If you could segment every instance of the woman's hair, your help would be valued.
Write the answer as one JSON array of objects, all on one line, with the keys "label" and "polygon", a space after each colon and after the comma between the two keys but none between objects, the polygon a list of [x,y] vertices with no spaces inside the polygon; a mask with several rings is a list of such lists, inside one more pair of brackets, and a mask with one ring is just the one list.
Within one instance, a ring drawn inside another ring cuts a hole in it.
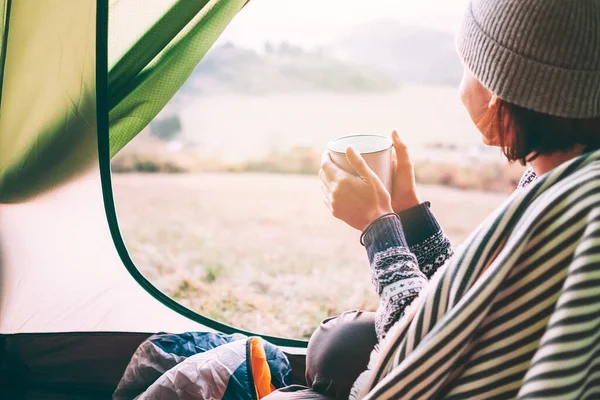
[{"label": "woman's hair", "polygon": [[512,162],[519,161],[522,165],[540,156],[571,149],[577,145],[582,145],[586,152],[600,149],[600,118],[588,119],[578,119],[558,117],[533,111],[499,99],[496,109],[491,111],[491,129],[498,134],[498,143],[507,159]]}]

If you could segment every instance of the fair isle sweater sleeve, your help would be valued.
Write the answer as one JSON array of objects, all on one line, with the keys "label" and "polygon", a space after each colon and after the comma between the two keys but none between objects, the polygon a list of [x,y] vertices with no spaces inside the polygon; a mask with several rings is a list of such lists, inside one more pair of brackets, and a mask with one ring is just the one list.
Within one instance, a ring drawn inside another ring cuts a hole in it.
[{"label": "fair isle sweater sleeve", "polygon": [[385,218],[374,222],[364,236],[364,241],[371,267],[372,281],[380,298],[380,303],[375,316],[375,327],[378,338],[381,341],[389,330],[402,316],[405,310],[428,283],[426,276],[420,271],[416,256],[409,250],[400,220],[396,218]]},{"label": "fair isle sweater sleeve", "polygon": [[421,270],[429,280],[441,266],[453,255],[453,251],[450,240],[444,233],[431,211],[429,202],[425,202],[418,205],[398,213],[401,221],[407,244],[411,252],[416,256],[420,270]]},{"label": "fair isle sweater sleeve", "polygon": [[383,339],[388,331],[403,315],[405,310],[427,284],[429,279],[435,272],[452,254],[451,246],[429,209],[429,203],[425,203],[398,214],[399,218],[387,218],[376,221],[365,234],[364,241],[371,267],[372,281],[380,298],[380,305],[376,313],[375,327],[379,340]]}]

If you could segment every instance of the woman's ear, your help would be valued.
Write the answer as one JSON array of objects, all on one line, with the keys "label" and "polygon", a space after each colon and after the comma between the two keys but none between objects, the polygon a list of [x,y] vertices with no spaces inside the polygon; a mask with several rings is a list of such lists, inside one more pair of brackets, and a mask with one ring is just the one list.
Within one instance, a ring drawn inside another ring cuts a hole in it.
[{"label": "woman's ear", "polygon": [[488,106],[489,109],[497,109],[500,103],[500,99],[498,96],[494,95],[492,95],[489,103]]},{"label": "woman's ear", "polygon": [[483,141],[486,145],[493,146],[501,146],[500,136],[503,125],[503,121],[499,120],[500,117],[499,112],[502,105],[502,100],[495,95],[491,94],[491,97],[487,106],[487,109],[485,113],[476,124],[483,137]]}]

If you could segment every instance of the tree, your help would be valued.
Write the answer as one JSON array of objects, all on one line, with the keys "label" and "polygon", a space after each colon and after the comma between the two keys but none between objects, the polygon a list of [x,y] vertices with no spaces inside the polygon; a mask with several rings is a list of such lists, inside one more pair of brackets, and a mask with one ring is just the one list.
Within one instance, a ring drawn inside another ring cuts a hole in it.
[{"label": "tree", "polygon": [[174,114],[172,115],[161,119],[155,120],[150,124],[150,130],[152,135],[157,137],[163,140],[168,141],[173,140],[176,136],[180,134],[182,126],[178,114]]}]

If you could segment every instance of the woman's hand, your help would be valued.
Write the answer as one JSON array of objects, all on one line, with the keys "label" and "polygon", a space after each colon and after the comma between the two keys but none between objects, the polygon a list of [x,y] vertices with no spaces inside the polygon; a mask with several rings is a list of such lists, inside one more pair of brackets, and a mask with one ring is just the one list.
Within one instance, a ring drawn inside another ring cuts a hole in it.
[{"label": "woman's hand", "polygon": [[409,155],[407,147],[405,143],[400,137],[395,129],[392,134],[392,140],[394,145],[393,168],[393,179],[391,200],[393,211],[398,213],[421,203],[416,192],[416,185],[413,165]]},{"label": "woman's hand", "polygon": [[354,148],[349,147],[346,152],[346,156],[351,166],[355,169],[356,175],[343,170],[333,162],[328,151],[324,152],[321,163],[321,169],[319,173],[325,198],[325,203],[330,210],[333,216],[345,222],[354,228],[363,231],[372,222],[383,215],[392,212],[391,196],[379,178],[368,166],[360,154]]}]

